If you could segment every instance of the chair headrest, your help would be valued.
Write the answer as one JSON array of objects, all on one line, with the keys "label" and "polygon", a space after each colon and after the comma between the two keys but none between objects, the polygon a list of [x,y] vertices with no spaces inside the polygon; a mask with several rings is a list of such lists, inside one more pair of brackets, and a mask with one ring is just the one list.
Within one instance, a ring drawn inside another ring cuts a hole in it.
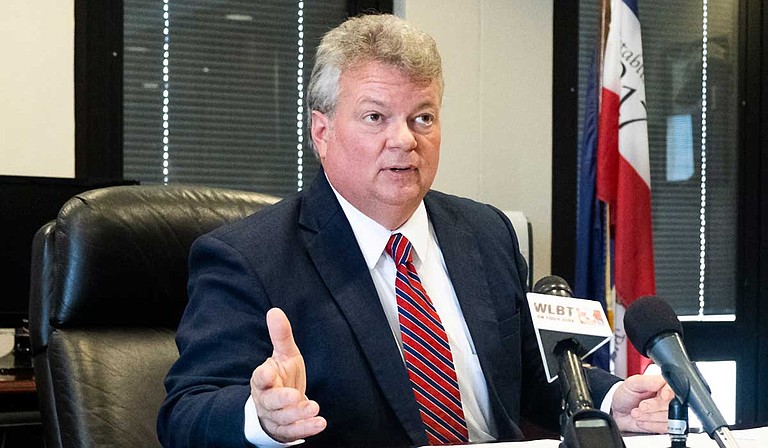
[{"label": "chair headrest", "polygon": [[279,199],[272,196],[256,193],[198,186],[119,186],[93,190],[74,196],[62,208],[56,220],[52,294],[54,300],[51,321],[57,328],[86,324],[136,324],[175,327],[187,302],[187,260],[191,244],[197,237],[221,225],[245,217]]}]

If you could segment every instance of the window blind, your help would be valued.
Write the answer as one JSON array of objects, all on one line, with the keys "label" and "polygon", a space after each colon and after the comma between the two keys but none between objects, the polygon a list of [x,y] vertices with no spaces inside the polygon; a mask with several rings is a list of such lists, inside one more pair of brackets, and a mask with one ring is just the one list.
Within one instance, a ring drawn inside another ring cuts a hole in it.
[{"label": "window blind", "polygon": [[[737,276],[738,195],[739,191],[738,92],[739,43],[738,2],[734,0],[642,0],[639,5],[643,44],[651,172],[651,186],[657,294],[669,300],[679,315],[735,315]],[[579,142],[583,124],[584,97],[589,66],[592,62],[597,36],[599,1],[580,1],[579,37]]]},{"label": "window blind", "polygon": [[307,144],[306,119],[303,92],[309,77],[316,46],[322,34],[343,21],[347,13],[346,1],[331,0],[303,1],[272,1],[226,0],[211,1],[125,0],[124,8],[124,178],[137,180],[144,184],[187,183],[248,190],[284,196],[308,184],[319,166]]}]

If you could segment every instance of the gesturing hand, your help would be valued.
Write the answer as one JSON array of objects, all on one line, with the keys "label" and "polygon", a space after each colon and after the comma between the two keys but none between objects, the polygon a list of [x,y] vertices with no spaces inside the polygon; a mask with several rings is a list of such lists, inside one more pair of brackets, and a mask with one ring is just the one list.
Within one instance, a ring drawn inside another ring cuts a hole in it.
[{"label": "gesturing hand", "polygon": [[669,403],[674,396],[674,392],[662,377],[658,375],[635,375],[627,378],[621,386],[615,392],[612,403],[612,414],[620,430],[624,431],[639,432],[662,433],[667,432],[668,409]]},{"label": "gesturing hand", "polygon": [[289,442],[317,434],[326,428],[326,420],[318,415],[319,404],[306,398],[306,370],[303,358],[294,340],[289,320],[282,310],[274,307],[267,312],[266,321],[273,348],[273,355],[254,370],[250,382],[252,396],[261,425],[270,437],[280,442]]}]

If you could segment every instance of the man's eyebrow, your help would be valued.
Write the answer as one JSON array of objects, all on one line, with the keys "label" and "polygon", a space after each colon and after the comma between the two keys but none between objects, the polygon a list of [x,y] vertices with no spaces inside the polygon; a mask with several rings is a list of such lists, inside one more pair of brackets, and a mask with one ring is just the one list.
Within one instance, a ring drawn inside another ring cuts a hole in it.
[{"label": "man's eyebrow", "polygon": [[[384,102],[373,97],[365,96],[360,98],[357,102],[357,106],[363,105],[372,104],[380,108],[388,108],[389,106]],[[438,104],[430,100],[426,100],[416,105],[415,109],[434,108],[439,108]]]},{"label": "man's eyebrow", "polygon": [[367,104],[373,104],[381,108],[387,107],[385,103],[384,102],[373,97],[365,96],[360,98],[357,102],[358,105]]},{"label": "man's eyebrow", "polygon": [[416,109],[431,108],[439,108],[438,104],[432,101],[428,100],[417,105]]}]

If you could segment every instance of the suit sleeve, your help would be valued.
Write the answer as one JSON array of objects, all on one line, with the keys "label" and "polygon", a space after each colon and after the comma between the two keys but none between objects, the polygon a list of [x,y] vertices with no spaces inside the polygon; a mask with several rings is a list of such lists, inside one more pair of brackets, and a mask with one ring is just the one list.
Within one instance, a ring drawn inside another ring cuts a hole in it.
[{"label": "suit sleeve", "polygon": [[250,394],[250,377],[253,369],[271,355],[272,350],[266,327],[265,315],[270,306],[262,284],[238,251],[210,236],[203,236],[194,243],[190,255],[189,302],[179,325],[176,338],[180,356],[167,375],[165,385],[167,396],[159,411],[157,428],[160,441],[166,447],[249,446],[244,437],[244,405]]}]

